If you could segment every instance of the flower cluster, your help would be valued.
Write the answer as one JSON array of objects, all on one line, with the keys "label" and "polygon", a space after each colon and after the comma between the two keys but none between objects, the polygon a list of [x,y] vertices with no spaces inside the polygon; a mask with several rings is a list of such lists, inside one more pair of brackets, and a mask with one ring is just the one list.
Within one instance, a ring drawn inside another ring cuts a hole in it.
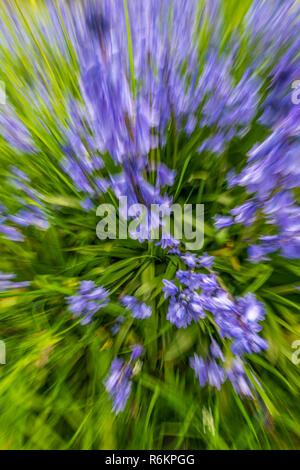
[{"label": "flower cluster", "polygon": [[293,103],[292,96],[294,82],[299,79],[300,70],[298,57],[299,41],[297,34],[300,10],[293,0],[284,2],[277,1],[263,2],[256,0],[245,18],[247,36],[254,51],[261,52],[253,55],[255,62],[251,66],[260,70],[268,86],[266,98],[263,102],[259,123],[265,128],[267,135],[262,142],[258,141],[249,153],[246,165],[239,174],[230,173],[228,177],[229,188],[240,186],[245,187],[250,196],[246,202],[230,211],[230,216],[218,217],[215,225],[218,230],[236,224],[242,224],[248,227],[257,222],[265,221],[269,232],[267,235],[257,233],[248,250],[250,260],[256,262],[268,260],[270,254],[279,251],[282,256],[292,259],[298,259],[300,255],[300,210],[295,198],[294,189],[298,187],[300,175],[299,144],[299,107]]},{"label": "flower cluster", "polygon": [[120,303],[128,310],[132,312],[132,316],[133,318],[144,319],[148,318],[152,315],[151,307],[142,302],[138,302],[135,297],[131,296],[123,296]]},{"label": "flower cluster", "polygon": [[43,196],[37,191],[31,187],[31,182],[25,173],[18,168],[13,166],[10,168],[11,172],[7,181],[18,195],[15,199],[15,201],[21,208],[14,214],[10,214],[7,208],[2,205],[0,207],[1,216],[0,217],[0,233],[3,233],[5,237],[13,241],[24,241],[24,235],[14,227],[6,224],[13,222],[15,225],[23,227],[34,226],[40,230],[44,230],[48,229],[50,225],[45,205],[43,201]]},{"label": "flower cluster", "polygon": [[131,391],[132,384],[131,380],[135,372],[134,366],[134,362],[143,354],[143,349],[140,345],[136,345],[133,349],[130,359],[127,363],[117,357],[112,362],[109,374],[104,384],[107,391],[110,395],[113,401],[113,410],[117,414],[122,411],[125,407],[129,396]]},{"label": "flower cluster", "polygon": [[[263,304],[258,301],[254,294],[248,293],[243,297],[234,298],[218,281],[216,273],[212,271],[213,257],[205,255],[198,259],[195,254],[188,253],[178,255],[189,269],[185,270],[179,269],[176,273],[176,277],[179,282],[179,286],[173,281],[163,280],[164,285],[163,289],[166,299],[170,297],[167,319],[179,328],[186,328],[193,320],[197,322],[206,317],[206,312],[210,312],[213,316],[219,337],[223,340],[227,338],[231,343],[231,366],[224,367],[225,356],[217,342],[211,337],[210,353],[208,358],[204,359],[196,354],[189,360],[202,387],[207,383],[219,389],[228,377],[238,395],[249,397],[253,396],[251,391],[252,387],[251,383],[244,371],[243,356],[247,354],[258,354],[268,348],[268,343],[258,334],[262,328],[259,322],[264,321],[265,311]],[[196,271],[205,268],[209,270],[209,275]]]},{"label": "flower cluster", "polygon": [[94,314],[107,305],[109,301],[109,292],[100,286],[96,286],[93,281],[82,281],[76,294],[72,296],[67,297],[68,308],[75,318],[82,317],[81,324],[85,325],[91,322]]},{"label": "flower cluster", "polygon": [[179,328],[181,327],[186,328],[193,320],[197,322],[200,318],[204,318],[205,314],[203,308],[201,304],[201,300],[199,294],[189,289],[185,289],[179,290],[173,281],[168,281],[164,280],[164,286],[165,298],[171,297],[170,300],[167,318],[170,322],[174,324]]},{"label": "flower cluster", "polygon": [[[178,328],[187,328],[197,323],[210,339],[209,352],[202,357],[196,354],[189,362],[202,387],[207,383],[219,390],[227,378],[240,396],[253,397],[253,385],[247,374],[247,355],[260,354],[267,349],[269,343],[260,335],[266,309],[254,294],[233,295],[217,270],[212,239],[207,244],[208,253],[189,253],[173,233],[165,233],[154,243],[153,231],[164,227],[163,216],[170,213],[173,200],[181,204],[195,196],[198,202],[203,200],[204,183],[199,189],[196,178],[215,180],[211,165],[220,165],[220,186],[225,185],[233,195],[221,216],[215,206],[220,200],[215,192],[208,194],[208,218],[212,219],[217,230],[233,230],[243,224],[249,259],[254,262],[267,261],[270,254],[277,252],[286,258],[298,259],[300,254],[300,215],[296,192],[300,177],[299,108],[291,101],[291,85],[300,77],[298,32],[300,23],[300,7],[291,0],[254,1],[243,21],[241,37],[227,29],[220,1],[176,0],[84,0],[72,3],[72,9],[65,0],[46,0],[47,20],[41,19],[41,28],[52,46],[50,57],[58,53],[74,72],[70,89],[60,90],[59,77],[56,86],[61,95],[61,119],[57,120],[47,75],[41,84],[41,68],[33,55],[33,67],[39,82],[31,94],[26,82],[26,103],[40,95],[29,124],[12,105],[0,109],[0,133],[8,154],[8,184],[15,196],[0,207],[0,234],[11,241],[24,241],[25,227],[33,226],[44,232],[55,222],[45,196],[35,189],[35,182],[16,166],[10,166],[11,155],[30,154],[32,166],[41,160],[40,169],[51,155],[51,167],[67,187],[59,197],[67,207],[79,206],[90,214],[99,201],[119,202],[126,196],[127,205],[160,206],[160,213],[148,212],[138,231],[130,232],[131,238],[145,245],[133,242],[126,250],[132,253],[147,248],[143,257],[158,277],[149,287],[146,298],[162,291],[168,303],[167,320]],[[112,294],[116,292],[118,314],[109,325],[112,336],[116,336],[130,314],[132,319],[145,320],[139,324],[141,330],[151,316],[157,315],[155,298],[150,299],[151,306],[141,301],[138,280],[141,273],[147,273],[143,264],[127,290],[136,292],[137,298],[116,287],[107,291],[105,281],[82,280],[76,293],[66,298],[69,311],[84,325],[90,324],[98,311],[114,301]],[[117,357],[113,360],[105,386],[113,401],[113,410],[117,413],[123,410],[130,394],[137,361],[143,351],[138,344],[127,362]],[[1,291],[28,286],[27,282],[14,282],[13,274],[0,274]],[[231,146],[243,139],[247,147],[238,163],[231,161]],[[104,251],[104,268],[118,256],[118,249]],[[127,221],[134,217],[127,207],[117,215]],[[26,45],[29,40],[16,19],[19,37]],[[6,38],[4,45],[6,51],[14,51],[11,41]],[[68,205],[70,187],[75,200]],[[246,43],[254,53],[244,52]],[[39,129],[34,132],[33,120]],[[65,232],[61,240],[69,239]]]},{"label": "flower cluster", "polygon": [[[205,386],[207,383],[211,386],[216,387],[219,391],[222,384],[228,379],[231,383],[235,391],[242,397],[253,398],[254,387],[251,381],[246,374],[243,362],[240,358],[233,359],[231,365],[226,368],[223,367],[224,356],[215,356],[212,352],[212,357],[205,360],[195,354],[193,358],[190,359],[190,365],[193,370],[194,368],[195,375],[198,379],[201,387]],[[216,357],[221,359],[221,361],[217,362]]]},{"label": "flower cluster", "polygon": [[198,321],[206,316],[205,311],[212,312],[221,337],[233,340],[231,347],[232,353],[239,356],[245,354],[258,353],[267,348],[267,342],[258,335],[262,328],[259,322],[264,320],[265,312],[263,304],[258,301],[254,294],[248,293],[243,297],[235,298],[219,284],[215,271],[205,275],[194,270],[201,267],[201,261],[194,255],[188,253],[180,256],[190,268],[189,270],[177,270],[176,277],[180,283],[179,287],[172,281],[164,280],[164,286],[165,298],[170,297],[167,319],[178,327],[186,327],[193,320]]}]

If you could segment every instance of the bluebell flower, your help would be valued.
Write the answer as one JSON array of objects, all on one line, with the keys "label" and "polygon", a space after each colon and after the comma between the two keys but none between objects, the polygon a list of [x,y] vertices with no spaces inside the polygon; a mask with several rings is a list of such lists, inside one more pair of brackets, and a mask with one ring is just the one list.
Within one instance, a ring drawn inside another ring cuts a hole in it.
[{"label": "bluebell flower", "polygon": [[138,345],[134,346],[131,356],[131,360],[134,361],[140,357],[143,353],[144,351],[144,349],[141,345],[137,344]]},{"label": "bluebell flower", "polygon": [[162,249],[171,248],[176,248],[180,245],[180,241],[175,239],[171,234],[167,233],[163,233],[161,239],[155,244],[156,246],[160,245]]},{"label": "bluebell flower", "polygon": [[117,317],[114,324],[111,329],[112,334],[115,335],[117,334],[120,329],[121,326],[124,321],[125,320],[123,315],[121,315]]},{"label": "bluebell flower", "polygon": [[94,282],[86,280],[80,283],[79,288],[76,294],[72,296],[66,298],[68,305],[69,310],[73,315],[74,318],[81,316],[83,317],[80,323],[84,325],[89,324],[92,320],[94,314],[107,305],[109,301],[109,292],[100,286],[96,286]]},{"label": "bluebell flower", "polygon": [[200,386],[204,386],[208,383],[213,386],[220,390],[221,386],[226,380],[226,374],[223,366],[219,364],[213,359],[205,360],[195,354],[194,358],[190,358],[190,366],[194,369],[196,377],[199,379]]},{"label": "bluebell flower", "polygon": [[98,194],[106,193],[107,191],[110,186],[110,182],[108,179],[97,177],[95,177],[94,180],[95,184],[97,188]]},{"label": "bluebell flower", "polygon": [[219,284],[214,273],[210,274],[204,274],[200,273],[197,277],[198,284],[202,289],[203,294],[212,293],[213,293],[217,292],[220,288]]},{"label": "bluebell flower", "polygon": [[265,314],[264,305],[257,301],[254,294],[248,293],[245,297],[241,297],[236,299],[230,299],[226,293],[221,293],[216,296],[211,298],[207,306],[214,315],[216,323],[220,331],[221,336],[233,339],[231,347],[233,354],[240,356],[246,353],[251,354],[252,352],[259,353],[263,350],[267,349],[268,343],[257,334],[262,328],[258,322],[263,321]]},{"label": "bluebell flower", "polygon": [[223,362],[225,359],[224,355],[220,347],[216,341],[212,338],[211,339],[210,351],[212,356],[212,357],[216,359],[221,359]]},{"label": "bluebell flower", "polygon": [[212,386],[216,387],[219,391],[220,389],[222,384],[225,382],[226,378],[226,374],[224,369],[222,365],[218,364],[215,360],[210,360],[207,364],[207,369],[208,383]]},{"label": "bluebell flower", "polygon": [[15,274],[11,273],[7,273],[7,274],[0,272],[0,291],[3,292],[9,290],[13,290],[28,287],[31,283],[27,281],[17,282],[13,280],[15,278]]},{"label": "bluebell flower", "polygon": [[113,401],[113,406],[112,411],[115,411],[118,415],[125,407],[132,389],[132,378],[136,373],[136,369],[132,363],[137,360],[143,354],[144,350],[141,345],[137,344],[133,348],[129,361],[127,363],[117,357],[116,356],[112,362],[108,376],[104,383],[106,389]]},{"label": "bluebell flower", "polygon": [[167,185],[169,186],[173,186],[176,174],[176,170],[171,170],[164,165],[166,164],[160,163],[157,168],[157,179],[156,184],[161,187],[163,188]]},{"label": "bluebell flower", "polygon": [[214,221],[214,226],[219,230],[223,228],[229,227],[233,225],[234,221],[233,217],[225,216],[216,216],[215,218],[214,216],[215,223]]},{"label": "bluebell flower", "polygon": [[4,236],[4,238],[6,238],[12,241],[22,241],[24,240],[24,236],[17,230],[13,227],[11,227],[0,222],[0,234],[1,232]]},{"label": "bluebell flower", "polygon": [[49,228],[50,225],[47,217],[43,209],[30,204],[25,208],[19,211],[14,215],[10,215],[8,219],[17,224],[26,227],[32,225],[36,227],[41,230],[45,230]]},{"label": "bluebell flower", "polygon": [[196,293],[188,290],[184,290],[179,293],[177,297],[172,296],[169,303],[167,318],[169,321],[177,326],[177,328],[186,328],[193,320],[197,322],[198,321],[206,316],[204,311],[202,305],[201,297]]},{"label": "bluebell flower", "polygon": [[111,365],[109,374],[104,384],[106,389],[113,401],[113,406],[112,410],[118,414],[124,410],[126,404],[130,394],[132,386],[131,378],[132,376],[132,367],[128,364],[124,363],[123,359],[115,358]]},{"label": "bluebell flower", "polygon": [[21,170],[15,166],[11,164],[10,169],[14,175],[18,177],[19,179],[29,183],[30,181],[29,177]]},{"label": "bluebell flower", "polygon": [[176,247],[172,247],[168,250],[168,254],[173,255],[178,255],[178,257],[181,253],[180,249]]},{"label": "bluebell flower", "polygon": [[237,394],[242,397],[245,396],[249,398],[253,398],[253,394],[252,392],[253,386],[250,380],[246,374],[244,368],[243,361],[239,358],[235,358],[232,362],[231,366],[226,369],[227,376]]},{"label": "bluebell flower", "polygon": [[180,256],[181,258],[187,266],[191,268],[195,267],[196,264],[198,260],[196,255],[194,252],[193,254],[188,252],[185,254]]},{"label": "bluebell flower", "polygon": [[93,209],[94,205],[92,201],[92,200],[87,197],[85,197],[80,203],[81,207],[86,211],[88,212]]},{"label": "bluebell flower", "polygon": [[[190,366],[194,369],[196,377],[198,378],[201,387],[205,386],[208,382],[209,386],[213,386],[220,390],[222,384],[228,379],[236,392],[242,398],[246,397],[249,398],[253,398],[253,392],[254,388],[244,369],[243,361],[239,358],[233,358],[231,364],[225,368],[220,364],[219,364],[213,359],[209,358],[205,360],[201,357],[195,354],[194,358],[190,358]],[[256,380],[254,376],[252,377]]]},{"label": "bluebell flower", "polygon": [[196,290],[200,288],[202,278],[202,274],[194,272],[181,270],[177,270],[176,274],[176,278],[178,279],[180,283],[185,285],[191,290]]},{"label": "bluebell flower", "polygon": [[120,303],[128,310],[130,310],[133,318],[144,319],[148,318],[151,316],[152,312],[151,307],[142,302],[138,302],[136,298],[132,296],[123,296],[121,299]]},{"label": "bluebell flower", "polygon": [[190,358],[190,364],[191,368],[193,368],[195,372],[195,376],[199,379],[200,385],[201,387],[205,386],[208,380],[208,378],[207,363],[202,359],[204,358],[200,357],[196,354],[194,354],[194,358]]},{"label": "bluebell flower", "polygon": [[176,294],[180,292],[179,291],[178,287],[175,285],[174,281],[164,280],[163,281],[164,286],[162,290],[164,292],[164,296],[166,300],[168,297],[178,295]]},{"label": "bluebell flower", "polygon": [[248,249],[248,259],[253,263],[257,263],[261,261],[268,261],[269,259],[268,254],[269,254],[275,251],[273,247],[266,247],[259,245],[251,245]]},{"label": "bluebell flower", "polygon": [[211,269],[214,263],[214,257],[212,256],[210,256],[206,253],[204,253],[203,256],[199,257],[198,260],[199,265],[208,269]]},{"label": "bluebell flower", "polygon": [[0,106],[0,134],[13,148],[21,153],[34,153],[36,148],[33,142],[32,136],[30,132],[17,115],[15,111],[7,102],[5,106]]},{"label": "bluebell flower", "polygon": [[[10,168],[12,172],[8,179],[8,181],[14,188],[22,192],[22,199],[21,197],[17,199],[23,207],[14,214],[7,215],[7,220],[9,220],[20,226],[27,227],[31,225],[41,230],[47,230],[50,225],[49,218],[46,212],[45,205],[43,201],[43,196],[37,191],[29,186],[30,180],[26,174],[18,168],[12,165]],[[31,201],[28,203],[28,199]]]},{"label": "bluebell flower", "polygon": [[258,354],[267,349],[268,345],[267,341],[260,337],[258,334],[250,332],[246,334],[240,334],[238,338],[233,341],[231,348],[232,353],[237,356],[243,356],[245,353],[250,354],[254,353]]},{"label": "bluebell flower", "polygon": [[235,223],[239,224],[243,224],[246,226],[250,226],[255,220],[255,214],[257,210],[257,206],[254,202],[250,201],[248,201],[243,204],[231,210],[230,213],[235,217],[234,219]]}]

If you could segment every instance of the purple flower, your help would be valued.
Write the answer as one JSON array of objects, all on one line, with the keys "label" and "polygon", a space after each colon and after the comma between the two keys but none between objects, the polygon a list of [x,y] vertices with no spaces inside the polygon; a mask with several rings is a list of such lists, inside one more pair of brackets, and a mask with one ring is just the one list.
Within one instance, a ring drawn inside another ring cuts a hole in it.
[{"label": "purple flower", "polygon": [[193,254],[187,252],[185,255],[182,255],[180,256],[181,258],[188,267],[193,268],[196,264],[198,260],[196,256],[197,255],[193,253]]},{"label": "purple flower", "polygon": [[138,359],[142,355],[144,351],[141,345],[138,344],[134,346],[129,362],[127,363],[117,357],[116,356],[112,362],[108,376],[104,384],[106,389],[110,396],[113,401],[113,406],[112,411],[114,411],[118,414],[123,411],[125,407],[131,392],[132,384],[131,380],[136,371],[132,363]]},{"label": "purple flower", "polygon": [[42,209],[33,205],[28,205],[27,208],[21,209],[17,214],[9,216],[9,219],[16,224],[26,227],[31,225],[36,227],[41,230],[45,230],[49,228],[50,225],[46,215]]},{"label": "purple flower", "polygon": [[216,387],[219,391],[221,387],[221,385],[225,382],[226,378],[226,375],[223,366],[219,364],[214,360],[210,360],[207,365],[207,368],[208,382],[210,385]]},{"label": "purple flower", "polygon": [[221,336],[233,339],[231,347],[232,353],[240,357],[245,353],[251,354],[252,352],[259,353],[263,350],[267,349],[268,345],[266,341],[257,334],[263,328],[257,323],[264,319],[265,311],[263,305],[257,301],[254,295],[249,293],[246,296],[235,299],[229,299],[226,293],[222,293],[217,296],[212,298],[208,301],[206,306],[214,315],[216,323],[220,331]]},{"label": "purple flower", "polygon": [[145,319],[150,317],[152,313],[151,307],[142,302],[138,302],[136,298],[132,296],[123,296],[120,302],[126,309],[131,311],[132,313],[132,317],[135,318],[141,319]]},{"label": "purple flower", "polygon": [[177,255],[179,256],[181,252],[180,253],[180,249],[176,247],[173,247],[168,250],[168,254],[173,255]]},{"label": "purple flower", "polygon": [[254,353],[258,354],[262,351],[268,349],[268,344],[266,340],[265,340],[255,333],[249,333],[241,336],[233,341],[231,348],[232,353],[237,356],[241,356],[246,353],[250,354]]},{"label": "purple flower", "polygon": [[214,263],[214,257],[212,256],[210,256],[206,253],[204,253],[203,256],[199,257],[198,260],[199,264],[203,267],[210,269],[211,269]]},{"label": "purple flower", "polygon": [[189,271],[178,270],[176,273],[176,277],[179,281],[180,283],[185,285],[191,290],[198,290],[201,285],[202,277],[203,275],[201,274]]},{"label": "purple flower", "polygon": [[11,164],[10,169],[14,174],[16,176],[20,179],[27,182],[31,182],[30,181],[27,175],[22,171],[18,168],[12,165]]},{"label": "purple flower", "polygon": [[116,335],[120,329],[121,326],[124,321],[124,317],[125,316],[121,315],[117,317],[114,325],[112,326],[111,331],[113,335]]},{"label": "purple flower", "polygon": [[32,153],[35,151],[35,147],[33,143],[31,134],[23,122],[20,120],[15,111],[10,105],[6,104],[4,107],[0,106],[0,133],[7,143],[15,149],[22,153]]},{"label": "purple flower", "polygon": [[156,246],[160,245],[162,249],[165,249],[169,247],[173,248],[177,248],[180,244],[180,241],[177,240],[170,234],[163,233],[162,236],[161,240],[155,244]]},{"label": "purple flower", "polygon": [[179,328],[186,328],[193,320],[197,322],[200,319],[205,317],[205,314],[202,305],[201,297],[197,293],[185,290],[180,292],[176,298],[175,296],[171,297],[168,309],[167,319],[174,324]]},{"label": "purple flower", "polygon": [[219,391],[226,378],[226,374],[223,366],[219,365],[216,361],[212,359],[205,361],[200,357],[195,354],[194,358],[190,358],[190,366],[194,369],[196,377],[199,379],[200,385],[202,387],[208,383],[212,386],[216,387]]},{"label": "purple flower", "polygon": [[14,277],[15,279],[15,274],[11,273],[7,274],[0,272],[0,291],[3,292],[9,290],[13,290],[21,288],[27,287],[31,284],[28,281],[18,282],[13,281]]},{"label": "purple flower", "polygon": [[265,316],[265,309],[263,304],[256,299],[255,295],[251,293],[247,293],[245,297],[241,298],[239,298],[239,303],[244,307],[243,310],[243,315],[246,321],[249,323],[255,324],[259,321],[263,321]]},{"label": "purple flower", "polygon": [[[8,215],[7,218],[11,221],[18,225],[25,227],[32,225],[41,230],[45,230],[49,228],[50,225],[43,200],[43,196],[36,191],[36,190],[29,186],[30,181],[26,174],[16,167],[12,166],[10,168],[12,172],[7,181],[13,186],[14,190],[21,191],[23,196],[16,199],[23,206],[13,215]],[[30,202],[27,202],[29,198]],[[17,239],[18,235],[16,235]]]},{"label": "purple flower", "polygon": [[113,406],[112,410],[118,414],[124,410],[126,404],[130,394],[132,385],[131,381],[132,373],[132,367],[128,364],[124,364],[123,359],[115,358],[111,365],[109,374],[104,384],[106,389],[113,401]]},{"label": "purple flower", "polygon": [[96,286],[94,282],[85,280],[81,282],[78,289],[77,294],[66,298],[70,312],[73,313],[73,317],[76,318],[82,316],[81,324],[85,325],[91,322],[93,315],[108,304],[109,300],[108,296],[109,292],[100,286]]},{"label": "purple flower", "polygon": [[218,230],[219,230],[223,228],[229,227],[233,225],[234,221],[233,217],[225,216],[218,216],[214,217],[215,222],[214,225]]},{"label": "purple flower", "polygon": [[12,241],[22,241],[24,240],[24,236],[17,230],[15,228],[2,224],[0,224],[0,233],[4,234],[6,238]]},{"label": "purple flower", "polygon": [[131,360],[133,361],[137,359],[143,354],[144,350],[142,346],[138,344],[139,345],[136,345],[133,349],[131,356]]},{"label": "purple flower", "polygon": [[94,208],[94,205],[92,201],[87,197],[85,197],[80,203],[81,207],[86,211],[88,212]]},{"label": "purple flower", "polygon": [[165,164],[162,163],[158,166],[157,171],[157,185],[162,187],[163,189],[166,185],[170,186],[173,186],[176,174],[176,170],[171,170],[167,168]]},{"label": "purple flower", "polygon": [[193,368],[195,372],[195,376],[199,379],[200,385],[200,386],[204,387],[208,380],[208,378],[207,363],[200,357],[198,355],[194,354],[194,358],[190,358],[190,364],[191,368]]},{"label": "purple flower", "polygon": [[211,342],[210,351],[212,356],[216,359],[221,359],[223,362],[225,359],[224,355],[220,347],[216,341],[212,338],[211,337]]},{"label": "purple flower", "polygon": [[243,224],[247,226],[250,226],[255,220],[255,214],[257,210],[257,209],[256,205],[252,202],[246,202],[240,206],[233,209],[229,212],[234,216],[235,216],[234,222],[237,224]]},{"label": "purple flower", "polygon": [[248,250],[248,252],[249,260],[254,263],[257,263],[261,261],[268,261],[269,259],[268,254],[273,252],[274,250],[272,246],[270,250],[270,248],[261,246],[262,245],[251,245]]},{"label": "purple flower", "polygon": [[252,398],[253,396],[251,389],[253,389],[253,386],[251,382],[245,372],[243,363],[241,359],[237,358],[232,361],[231,367],[226,370],[227,376],[237,394],[242,397],[247,396],[245,397]]},{"label": "purple flower", "polygon": [[213,293],[219,290],[221,288],[220,287],[215,274],[204,274],[200,273],[202,274],[198,274],[197,279],[199,287],[201,287],[204,294],[209,293]]},{"label": "purple flower", "polygon": [[97,178],[97,176],[94,180],[95,183],[97,187],[98,191],[99,194],[106,193],[109,187],[110,187],[110,183],[107,179],[103,178]]},{"label": "purple flower", "polygon": [[166,299],[171,296],[176,296],[179,291],[178,287],[175,285],[174,281],[169,281],[164,279],[163,282],[164,286],[162,290],[165,294],[164,293],[165,299]]}]

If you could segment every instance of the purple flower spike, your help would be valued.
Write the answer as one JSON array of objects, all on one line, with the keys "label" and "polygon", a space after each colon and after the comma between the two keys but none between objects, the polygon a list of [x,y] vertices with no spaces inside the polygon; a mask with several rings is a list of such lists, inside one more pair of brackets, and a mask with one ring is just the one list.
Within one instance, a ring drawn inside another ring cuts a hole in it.
[{"label": "purple flower spike", "polygon": [[226,376],[224,368],[220,365],[215,362],[217,361],[211,360],[208,364],[207,366],[208,382],[210,385],[216,387],[219,391],[221,387],[221,386],[225,381],[226,380]]},{"label": "purple flower spike", "polygon": [[248,377],[245,372],[244,367],[242,360],[238,358],[233,360],[231,367],[227,369],[227,376],[237,394],[242,397],[245,396],[252,399],[253,395],[251,389],[253,389],[253,385]]},{"label": "purple flower spike", "polygon": [[202,358],[195,354],[194,358],[190,358],[190,364],[191,368],[193,368],[195,372],[195,376],[199,379],[200,385],[201,387],[205,386],[208,380],[208,375],[207,364]]},{"label": "purple flower spike", "polygon": [[144,351],[143,347],[140,345],[136,345],[133,349],[131,356],[131,360],[134,361],[140,357],[143,353]]},{"label": "purple flower spike", "polygon": [[131,381],[132,373],[132,369],[130,365],[124,363],[122,359],[116,358],[112,362],[109,374],[104,384],[106,389],[113,401],[113,410],[118,414],[124,410],[126,404],[130,394],[132,385]]}]

